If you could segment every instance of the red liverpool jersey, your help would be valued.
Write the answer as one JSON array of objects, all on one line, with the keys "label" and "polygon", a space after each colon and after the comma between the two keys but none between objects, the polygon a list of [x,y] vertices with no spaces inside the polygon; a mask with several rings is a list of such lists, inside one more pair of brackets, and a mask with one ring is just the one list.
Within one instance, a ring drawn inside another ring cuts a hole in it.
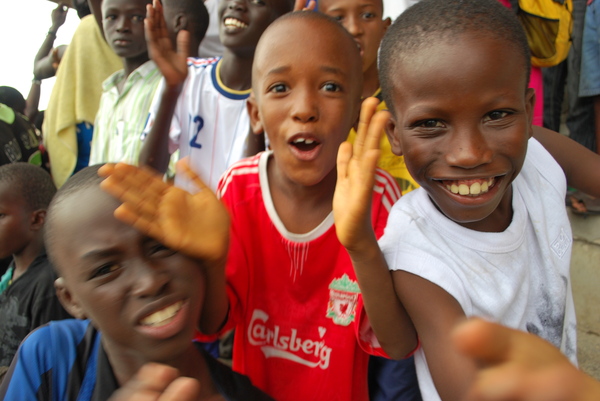
[{"label": "red liverpool jersey", "polygon": [[[233,369],[249,376],[255,385],[279,401],[316,399],[323,400],[368,400],[367,381],[368,354],[384,355],[366,321],[361,295],[350,258],[336,236],[332,213],[310,233],[294,234],[286,230],[274,208],[267,179],[267,162],[272,153],[266,152],[237,163],[222,177],[218,193],[232,214],[232,236],[227,272],[230,307],[229,327],[235,327]],[[373,195],[372,217],[377,237],[382,235],[391,207],[401,194],[392,176],[378,169]]]}]

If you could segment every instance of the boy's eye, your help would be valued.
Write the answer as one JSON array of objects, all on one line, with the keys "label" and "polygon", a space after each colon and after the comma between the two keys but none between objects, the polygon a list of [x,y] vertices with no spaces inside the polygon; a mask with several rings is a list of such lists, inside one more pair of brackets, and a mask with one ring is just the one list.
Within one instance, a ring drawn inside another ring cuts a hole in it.
[{"label": "boy's eye", "polygon": [[141,15],[135,15],[132,17],[132,21],[137,22],[143,22],[145,18],[145,16]]},{"label": "boy's eye", "polygon": [[285,84],[275,84],[271,86],[268,88],[269,92],[278,93],[282,93],[286,92],[288,88],[287,87]]},{"label": "boy's eye", "polygon": [[337,92],[341,91],[341,86],[335,83],[331,82],[326,82],[322,87],[325,91],[332,92]]},{"label": "boy's eye", "polygon": [[376,17],[376,15],[374,13],[370,12],[366,12],[360,15],[364,19],[372,19]]},{"label": "boy's eye", "polygon": [[157,242],[157,243],[151,245],[148,252],[149,256],[157,258],[161,258],[170,256],[176,253],[173,249],[169,248],[162,244]]},{"label": "boy's eye", "polygon": [[496,110],[489,113],[487,115],[485,119],[485,120],[490,121],[498,120],[504,118],[509,115],[509,112],[500,110]]},{"label": "boy's eye", "polygon": [[331,17],[335,20],[339,22],[343,21],[343,16],[341,15],[331,15]]},{"label": "boy's eye", "polygon": [[433,119],[429,119],[427,120],[423,120],[414,125],[416,126],[424,128],[442,128],[443,126],[442,122],[438,120]]},{"label": "boy's eye", "polygon": [[265,1],[263,0],[251,0],[250,2],[253,4],[261,5],[265,5]]},{"label": "boy's eye", "polygon": [[106,20],[115,20],[116,18],[116,16],[114,15],[107,15],[103,18]]},{"label": "boy's eye", "polygon": [[105,276],[119,270],[121,267],[118,263],[114,263],[112,262],[101,266],[95,270],[93,272],[90,278],[92,279],[97,278],[101,278],[99,277]]}]

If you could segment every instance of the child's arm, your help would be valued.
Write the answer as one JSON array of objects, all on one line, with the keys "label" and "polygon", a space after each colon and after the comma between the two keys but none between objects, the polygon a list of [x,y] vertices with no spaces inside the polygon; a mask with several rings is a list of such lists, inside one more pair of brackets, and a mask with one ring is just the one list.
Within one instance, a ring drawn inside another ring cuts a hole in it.
[{"label": "child's arm", "polygon": [[178,173],[187,175],[199,190],[195,195],[163,182],[160,176],[150,170],[120,163],[116,165],[108,164],[99,169],[99,175],[107,177],[100,186],[123,203],[115,211],[115,217],[131,225],[143,233],[154,238],[165,245],[199,261],[206,274],[206,293],[200,323],[200,330],[207,335],[217,331],[225,321],[229,304],[226,293],[225,268],[229,243],[229,215],[224,205],[217,199],[215,195],[187,165],[185,160],[178,163]]},{"label": "child's arm", "polygon": [[167,170],[170,158],[168,149],[170,128],[178,98],[188,73],[187,64],[187,50],[189,46],[189,32],[184,30],[180,31],[177,36],[177,50],[174,52],[165,21],[162,6],[159,0],[154,0],[153,5],[147,5],[147,16],[145,20],[145,29],[147,45],[150,58],[154,61],[164,77],[165,83],[164,90],[161,95],[159,107],[154,122],[141,150],[138,164],[151,166],[158,171],[163,173]]},{"label": "child's arm", "polygon": [[126,383],[110,397],[109,401],[194,401],[200,399],[200,385],[197,380],[187,377],[181,377],[176,369],[166,365],[150,363],[141,367],[136,376]]},{"label": "child's arm", "polygon": [[416,347],[417,339],[413,325],[403,306],[395,295],[392,279],[383,255],[378,245],[371,221],[371,201],[375,177],[375,170],[379,154],[379,141],[382,130],[389,117],[388,112],[380,112],[374,115],[378,102],[374,97],[363,101],[357,135],[354,145],[344,142],[340,147],[337,161],[338,177],[333,203],[333,208],[336,231],[339,239],[350,255],[362,293],[366,311],[374,331],[380,343],[389,356],[398,359],[403,358]]},{"label": "child's arm", "polygon": [[573,187],[595,197],[600,197],[600,155],[593,152],[571,139],[563,135],[541,127],[533,126],[533,135],[552,155],[561,166],[566,176],[569,186]]},{"label": "child's arm", "polygon": [[468,399],[474,401],[590,401],[600,399],[600,384],[579,370],[555,347],[537,336],[477,319],[473,319],[458,326],[453,333],[454,344],[463,353],[477,363],[483,366],[470,390]]}]

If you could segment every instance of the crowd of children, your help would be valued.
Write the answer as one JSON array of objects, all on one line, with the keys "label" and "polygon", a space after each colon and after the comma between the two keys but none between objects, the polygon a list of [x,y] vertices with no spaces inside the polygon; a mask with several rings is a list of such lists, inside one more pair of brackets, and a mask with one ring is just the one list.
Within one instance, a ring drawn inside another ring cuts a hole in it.
[{"label": "crowd of children", "polygon": [[[0,258],[11,256],[13,261],[0,281],[0,400],[282,400],[535,400],[555,396],[577,401],[596,399],[600,394],[600,384],[576,369],[576,326],[569,272],[572,236],[564,202],[568,185],[600,198],[600,156],[559,134],[532,124],[536,94],[529,86],[530,54],[524,31],[514,13],[495,0],[420,0],[393,22],[383,17],[383,0],[219,0],[218,17],[223,57],[195,58],[210,17],[204,5],[185,0],[106,0],[90,2],[92,12],[101,12],[104,37],[124,67],[105,81],[91,144],[90,166],[69,177],[57,192],[50,175],[40,167],[18,162],[0,168]],[[234,329],[232,368],[212,357],[196,339],[213,340]],[[174,182],[164,178],[170,159],[181,157]]]}]

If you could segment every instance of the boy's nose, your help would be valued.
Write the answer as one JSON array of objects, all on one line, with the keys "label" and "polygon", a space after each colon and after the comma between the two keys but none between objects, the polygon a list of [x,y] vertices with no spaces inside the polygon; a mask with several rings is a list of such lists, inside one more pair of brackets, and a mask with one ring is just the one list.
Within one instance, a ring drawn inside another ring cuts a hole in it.
[{"label": "boy's nose", "polygon": [[136,275],[135,273],[133,288],[132,292],[134,296],[143,298],[156,296],[162,294],[170,280],[167,272],[162,269],[154,267],[143,261],[139,261],[136,265],[131,267],[131,268],[135,269]]},{"label": "boy's nose", "polygon": [[229,9],[234,10],[243,11],[246,9],[246,5],[245,0],[230,0],[228,6]]},{"label": "boy's nose", "polygon": [[485,138],[478,128],[457,130],[452,136],[446,158],[449,165],[464,168],[474,168],[481,165],[491,163],[493,156],[493,151],[489,147]]},{"label": "boy's nose", "polygon": [[305,93],[300,94],[297,98],[293,103],[293,107],[292,116],[295,120],[304,123],[317,121],[319,117],[319,109],[317,104],[313,98],[310,94],[303,92]]},{"label": "boy's nose", "polygon": [[125,17],[120,17],[117,22],[117,31],[120,32],[128,32],[130,29],[129,19]]},{"label": "boy's nose", "polygon": [[348,16],[345,20],[343,25],[350,34],[355,37],[360,36],[364,33],[363,27],[359,19],[353,16]]}]

